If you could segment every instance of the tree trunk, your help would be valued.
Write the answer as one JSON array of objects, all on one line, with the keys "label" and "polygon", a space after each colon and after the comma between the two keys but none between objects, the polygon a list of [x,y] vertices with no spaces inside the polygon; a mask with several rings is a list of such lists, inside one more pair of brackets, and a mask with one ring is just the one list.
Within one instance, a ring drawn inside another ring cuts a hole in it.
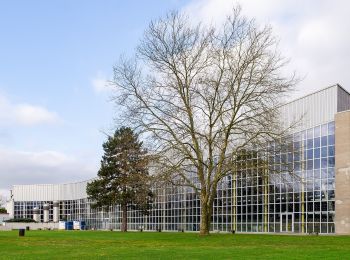
[{"label": "tree trunk", "polygon": [[200,235],[206,236],[204,235],[209,235],[210,226],[211,222],[211,216],[212,212],[211,208],[212,206],[208,205],[208,200],[207,196],[203,195],[201,195],[201,202],[200,200],[201,208],[200,227]]},{"label": "tree trunk", "polygon": [[127,206],[126,204],[122,204],[121,206],[122,212],[122,222],[121,231],[123,232],[127,232]]}]

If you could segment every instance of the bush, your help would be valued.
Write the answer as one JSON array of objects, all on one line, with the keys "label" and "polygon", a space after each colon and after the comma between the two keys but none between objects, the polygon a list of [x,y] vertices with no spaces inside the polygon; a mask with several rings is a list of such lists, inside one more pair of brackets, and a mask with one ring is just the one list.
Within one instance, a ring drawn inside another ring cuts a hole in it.
[{"label": "bush", "polygon": [[7,212],[8,211],[4,208],[0,207],[0,214],[6,214]]},{"label": "bush", "polygon": [[26,223],[33,223],[37,222],[32,219],[24,218],[17,218],[15,219],[10,219],[3,222],[13,223],[17,223],[19,222]]}]

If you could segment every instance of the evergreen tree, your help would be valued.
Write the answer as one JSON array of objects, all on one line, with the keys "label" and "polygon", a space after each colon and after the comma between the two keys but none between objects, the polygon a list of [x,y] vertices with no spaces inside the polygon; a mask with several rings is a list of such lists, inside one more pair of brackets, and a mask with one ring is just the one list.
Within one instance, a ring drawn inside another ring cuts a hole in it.
[{"label": "evergreen tree", "polygon": [[140,209],[146,214],[152,198],[152,194],[150,190],[148,168],[149,157],[146,150],[142,146],[142,142],[138,140],[138,135],[130,128],[126,127],[122,127],[115,131],[114,136],[109,137],[107,141],[103,144],[104,154],[101,161],[101,167],[98,173],[98,178],[87,185],[87,193],[90,199],[94,201],[93,207],[108,207],[112,205],[120,204],[122,212],[122,224],[121,231],[127,232],[127,211],[129,207]]}]

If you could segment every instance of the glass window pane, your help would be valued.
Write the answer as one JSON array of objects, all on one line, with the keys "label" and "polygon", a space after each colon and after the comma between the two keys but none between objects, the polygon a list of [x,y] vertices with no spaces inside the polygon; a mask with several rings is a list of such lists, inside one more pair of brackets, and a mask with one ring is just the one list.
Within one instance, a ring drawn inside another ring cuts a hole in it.
[{"label": "glass window pane", "polygon": [[313,159],[313,149],[309,149],[308,151],[307,149],[307,159]]},{"label": "glass window pane", "polygon": [[328,178],[334,178],[335,176],[334,172],[334,168],[328,168]]},{"label": "glass window pane", "polygon": [[328,138],[328,145],[334,145],[334,141],[335,141],[334,135],[329,135]]},{"label": "glass window pane", "polygon": [[321,126],[321,135],[323,136],[327,135],[327,128],[328,128],[327,124],[325,124]]},{"label": "glass window pane", "polygon": [[301,145],[299,144],[302,144],[298,141],[299,142],[295,142],[293,143],[294,147],[294,150],[296,150],[300,149]]},{"label": "glass window pane", "polygon": [[319,169],[320,167],[320,159],[315,159],[314,162],[314,169]]},{"label": "glass window pane", "polygon": [[334,146],[329,146],[328,149],[328,156],[335,156],[335,150]]},{"label": "glass window pane", "polygon": [[313,139],[308,139],[307,142],[307,149],[309,149],[313,148]]},{"label": "glass window pane", "polygon": [[321,150],[321,157],[327,157],[327,153],[328,155],[327,151],[327,147],[322,147]]},{"label": "glass window pane", "polygon": [[307,170],[312,170],[313,168],[313,160],[308,160],[307,163]]},{"label": "glass window pane", "polygon": [[320,138],[315,138],[314,141],[314,145],[315,149],[316,147],[320,147],[320,142],[321,144]]},{"label": "glass window pane", "polygon": [[300,153],[298,152],[294,152],[294,161],[300,161]]},{"label": "glass window pane", "polygon": [[320,136],[321,128],[320,126],[316,127],[314,129],[314,137],[319,137]]},{"label": "glass window pane", "polygon": [[314,148],[314,158],[320,158],[320,148],[316,148],[315,150]]},{"label": "glass window pane", "polygon": [[334,122],[330,122],[328,125],[328,135],[333,135],[335,131],[335,126]]}]

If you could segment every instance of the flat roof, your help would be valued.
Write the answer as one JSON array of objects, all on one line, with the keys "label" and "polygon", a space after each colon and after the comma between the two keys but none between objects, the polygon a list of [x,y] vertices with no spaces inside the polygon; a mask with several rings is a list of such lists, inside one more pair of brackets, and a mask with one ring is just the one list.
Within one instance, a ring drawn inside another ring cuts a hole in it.
[{"label": "flat roof", "polygon": [[282,106],[292,103],[296,101],[307,97],[318,93],[328,89],[330,88],[337,87],[341,89],[349,95],[350,95],[350,92],[345,89],[345,88],[340,85],[341,84],[336,83],[336,84],[331,85],[320,89],[305,95],[298,98],[292,100],[288,102],[283,104]]}]

